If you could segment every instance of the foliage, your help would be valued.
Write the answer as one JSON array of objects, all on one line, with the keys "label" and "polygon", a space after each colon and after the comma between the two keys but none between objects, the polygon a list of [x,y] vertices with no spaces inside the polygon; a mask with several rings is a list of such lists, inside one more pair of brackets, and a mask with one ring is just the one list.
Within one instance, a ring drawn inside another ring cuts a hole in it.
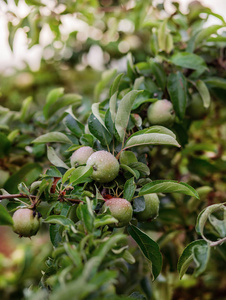
[{"label": "foliage", "polygon": [[[163,8],[160,4],[149,11],[149,5],[137,0],[132,9],[126,1],[114,22],[127,19],[135,26],[130,36],[136,36],[143,42],[142,47],[135,47],[127,56],[127,69],[121,73],[111,68],[104,72],[94,88],[93,99],[82,90],[82,97],[73,89],[68,88],[66,92],[58,85],[48,91],[47,97],[41,97],[42,108],[38,109],[31,97],[26,97],[19,111],[14,111],[2,106],[0,110],[2,174],[3,181],[1,185],[0,225],[12,225],[11,213],[17,209],[25,207],[41,213],[43,225],[48,229],[53,249],[43,269],[39,287],[35,286],[24,292],[24,299],[36,298],[53,300],[72,297],[79,299],[143,299],[169,299],[173,297],[169,290],[170,280],[174,275],[174,289],[179,288],[185,278],[191,281],[191,271],[207,285],[208,281],[201,275],[206,271],[215,280],[221,280],[218,270],[222,270],[221,261],[225,259],[225,242],[226,237],[225,220],[225,161],[224,126],[225,110],[224,104],[225,76],[225,33],[220,34],[218,30],[226,26],[223,18],[195,2],[190,5],[189,14],[183,14],[175,2],[175,13],[162,20],[159,16]],[[124,42],[130,33],[124,32],[122,38],[104,43],[104,37],[113,38],[118,32],[110,21],[119,7],[112,5],[105,7],[102,2],[89,1],[85,7],[81,1],[63,3],[64,10],[56,17],[50,14],[46,19],[57,40],[63,40],[58,26],[62,21],[63,16],[78,11],[90,28],[96,24],[99,14],[103,14],[103,22],[106,26],[101,39],[95,42],[113,58],[120,58],[120,43]],[[105,183],[96,182],[92,178],[93,168],[86,164],[74,167],[69,164],[72,153],[82,146],[89,146],[97,152],[104,149],[114,155],[120,162],[119,174],[113,181]],[[150,126],[147,115],[149,106],[162,99],[167,99],[172,102],[176,117],[174,124],[169,128],[158,125]],[[133,207],[133,217],[130,223],[122,228],[117,228],[118,221],[104,205],[105,200],[122,197],[129,201]],[[38,43],[39,33],[35,28],[44,24],[44,18],[41,14],[45,5],[36,1],[26,1],[31,7],[31,14],[22,19],[15,31],[26,23],[30,28],[31,46]],[[145,210],[145,195],[157,192],[160,199],[159,215],[156,219],[139,222],[135,214]],[[191,107],[197,98],[196,94],[201,100],[201,107],[205,111],[199,117],[192,115]],[[223,24],[206,27],[205,22],[209,15],[214,15]],[[65,43],[70,50],[75,37],[72,33]],[[82,45],[82,53],[87,52],[88,42]],[[52,10],[56,13],[60,3]],[[67,64],[75,64],[69,59]],[[33,13],[37,18],[30,18]],[[13,40],[12,31],[9,38]],[[178,276],[183,279],[179,283]],[[32,35],[33,28],[36,33]]]}]

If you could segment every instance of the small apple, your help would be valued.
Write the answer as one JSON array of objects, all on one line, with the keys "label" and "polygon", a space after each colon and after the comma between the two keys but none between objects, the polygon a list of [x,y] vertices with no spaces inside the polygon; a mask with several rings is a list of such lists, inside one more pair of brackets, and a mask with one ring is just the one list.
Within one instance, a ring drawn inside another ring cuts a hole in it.
[{"label": "small apple", "polygon": [[85,146],[78,149],[72,154],[71,159],[71,166],[73,167],[77,167],[77,166],[86,164],[86,163],[88,159],[94,152],[92,148],[88,146]]},{"label": "small apple", "polygon": [[131,151],[122,151],[119,158],[121,164],[130,165],[128,164],[134,163],[138,161],[136,155]]},{"label": "small apple", "polygon": [[172,126],[174,122],[175,118],[175,112],[173,108],[173,106],[171,102],[165,99],[161,100],[159,100],[151,104],[148,109],[147,114],[148,119],[151,125],[160,125],[168,127]]},{"label": "small apple", "polygon": [[104,207],[108,207],[113,217],[118,220],[118,224],[117,222],[116,227],[121,227],[125,226],[129,223],[132,218],[133,210],[131,205],[130,202],[125,199],[121,198],[111,198],[105,202]]},{"label": "small apple", "polygon": [[16,210],[14,214],[13,215],[13,223],[14,221],[13,229],[15,233],[19,234],[20,237],[30,237],[34,235],[36,235],[40,227],[40,217],[39,213],[27,208],[22,208],[17,210]]},{"label": "small apple", "polygon": [[102,150],[100,151],[95,152],[88,158],[87,163],[87,165],[93,167],[93,172],[91,176],[94,180],[102,183],[106,183],[111,181],[115,179],[117,176],[119,172],[119,164],[117,159],[109,152]]},{"label": "small apple", "polygon": [[208,113],[208,109],[204,107],[202,98],[201,97],[199,94],[194,94],[192,97],[192,99],[187,109],[187,112],[190,117],[195,120],[201,119]]},{"label": "small apple", "polygon": [[136,217],[138,220],[139,221],[145,221],[147,220],[156,218],[158,216],[159,208],[159,199],[157,194],[155,193],[150,193],[152,194],[148,194],[144,195],[145,204],[145,208],[144,211],[143,211],[136,213]]}]

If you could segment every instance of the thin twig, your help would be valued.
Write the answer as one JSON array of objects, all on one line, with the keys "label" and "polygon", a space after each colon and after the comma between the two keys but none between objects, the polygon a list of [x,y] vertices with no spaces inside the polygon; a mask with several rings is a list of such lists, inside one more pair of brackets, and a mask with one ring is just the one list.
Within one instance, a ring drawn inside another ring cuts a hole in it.
[{"label": "thin twig", "polygon": [[33,195],[19,194],[10,194],[8,195],[0,195],[0,200],[6,199],[19,198],[25,198],[29,199],[31,198],[35,199],[37,197]]}]

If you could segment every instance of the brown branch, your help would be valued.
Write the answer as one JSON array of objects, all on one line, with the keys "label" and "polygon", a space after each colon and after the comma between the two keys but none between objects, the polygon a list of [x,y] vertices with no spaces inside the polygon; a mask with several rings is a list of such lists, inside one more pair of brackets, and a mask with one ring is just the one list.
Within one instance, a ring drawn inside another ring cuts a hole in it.
[{"label": "brown branch", "polygon": [[29,199],[31,198],[35,199],[37,197],[33,195],[28,195],[30,196],[23,194],[10,194],[8,195],[0,195],[0,200],[6,199],[19,198],[25,198]]}]

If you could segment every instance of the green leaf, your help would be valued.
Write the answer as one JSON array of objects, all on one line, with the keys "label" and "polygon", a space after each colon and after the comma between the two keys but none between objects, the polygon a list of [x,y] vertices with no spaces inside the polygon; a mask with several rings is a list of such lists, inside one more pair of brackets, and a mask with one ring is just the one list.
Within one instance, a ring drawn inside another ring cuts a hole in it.
[{"label": "green leaf", "polygon": [[176,134],[175,136],[174,132],[167,128],[163,126],[157,125],[153,126],[152,126],[148,128],[141,130],[138,131],[131,135],[129,139],[128,138],[127,143],[131,137],[132,139],[132,137],[146,133],[159,133],[169,135],[175,139],[176,139]]},{"label": "green leaf", "polygon": [[81,104],[81,101],[82,97],[80,95],[76,94],[66,94],[61,97],[54,102],[54,105],[49,106],[48,111],[48,118],[49,118],[55,114],[58,110],[64,107],[71,105],[77,105],[77,106]]},{"label": "green leaf", "polygon": [[202,80],[198,80],[196,84],[196,86],[203,101],[203,104],[205,108],[208,108],[210,106],[210,102],[211,100],[209,91],[206,85]]},{"label": "green leaf", "polygon": [[11,216],[3,205],[0,204],[0,225],[8,225],[12,226],[13,224],[13,220]]},{"label": "green leaf", "polygon": [[70,226],[74,226],[74,225],[73,221],[66,217],[67,216],[59,215],[52,215],[48,217],[43,221],[46,223],[53,224],[57,224],[61,225],[65,227]]},{"label": "green leaf", "polygon": [[123,198],[129,201],[131,201],[134,195],[136,189],[136,185],[134,181],[134,180],[133,176],[132,178],[128,179],[125,184],[124,186],[123,193]]},{"label": "green leaf", "polygon": [[20,113],[20,118],[23,123],[26,119],[29,108],[31,103],[33,99],[31,96],[27,97],[22,103],[22,105]]},{"label": "green leaf", "polygon": [[14,173],[6,182],[4,186],[4,190],[5,189],[10,193],[17,193],[18,191],[17,186],[22,182],[23,182],[28,186],[39,177],[42,171],[42,167],[39,164],[35,163],[29,163],[20,168],[20,170]]},{"label": "green leaf", "polygon": [[213,215],[209,215],[208,220],[209,218],[209,221],[214,228],[218,233],[222,239],[223,238],[226,237],[226,209],[225,211],[225,215],[223,220],[221,220],[217,218]]},{"label": "green leaf", "polygon": [[107,86],[115,75],[117,71],[115,70],[117,69],[110,69],[112,70],[108,70],[102,73],[101,79],[96,86],[94,91],[94,95],[95,101],[99,101],[100,100],[100,96],[105,87]]},{"label": "green leaf", "polygon": [[94,226],[94,216],[91,205],[90,201],[88,197],[86,197],[86,204],[80,203],[77,209],[77,214],[79,218],[84,224],[88,232],[93,232]]},{"label": "green leaf", "polygon": [[145,207],[145,200],[143,196],[139,197],[136,197],[133,202],[133,211],[136,213],[143,211],[144,211]]},{"label": "green leaf", "polygon": [[46,119],[48,119],[48,113],[49,109],[64,93],[64,88],[57,88],[52,90],[48,93],[46,103],[43,109],[43,114]]},{"label": "green leaf", "polygon": [[148,176],[150,175],[150,171],[149,167],[145,164],[140,162],[134,162],[128,165],[131,167],[134,171],[134,169],[138,171],[139,171],[140,174],[144,176]]},{"label": "green leaf", "polygon": [[101,124],[108,132],[108,129],[107,129],[103,120],[100,115],[99,111],[99,107],[100,103],[94,103],[91,108],[92,110],[92,112],[94,116]]},{"label": "green leaf", "polygon": [[215,33],[221,28],[225,27],[225,25],[214,25],[210,26],[201,30],[196,36],[195,39],[195,47],[196,47],[206,39],[210,37],[211,34]]},{"label": "green leaf", "polygon": [[165,72],[161,64],[155,62],[154,60],[150,60],[150,67],[151,71],[155,77],[157,84],[162,90],[164,90],[166,85],[166,76]]},{"label": "green leaf", "polygon": [[74,185],[77,184],[84,182],[91,175],[93,171],[92,167],[88,166],[80,166],[75,169],[71,175],[70,179],[70,183]]},{"label": "green leaf", "polygon": [[199,56],[195,54],[186,52],[178,52],[171,57],[170,61],[177,66],[181,66],[179,67],[190,69],[197,70],[201,68],[206,69],[206,65],[205,62],[202,57]]},{"label": "green leaf", "polygon": [[47,147],[47,156],[49,160],[54,166],[61,167],[66,169],[70,169],[69,168],[58,156],[55,151],[52,147]]},{"label": "green leaf", "polygon": [[78,121],[75,117],[70,114],[69,114],[65,117],[64,122],[64,123],[71,132],[78,138],[80,138],[84,132],[84,125]]},{"label": "green leaf", "polygon": [[124,75],[122,72],[121,74],[117,75],[117,76],[114,80],[110,88],[110,92],[109,93],[111,98],[115,93],[117,94],[119,86],[121,80]]},{"label": "green leaf", "polygon": [[[204,228],[207,221],[210,217],[213,212],[220,210],[226,210],[224,203],[219,203],[221,204],[214,204],[209,206],[202,211],[200,213],[198,216],[196,225],[196,229],[197,233],[201,235],[204,240],[209,243],[210,243],[211,246],[215,244],[215,242],[211,240],[206,238],[204,234]],[[224,238],[226,238],[225,236]]]},{"label": "green leaf", "polygon": [[64,134],[60,132],[50,132],[40,136],[31,142],[34,143],[47,143],[54,142],[63,143],[67,143],[72,144],[72,141]]},{"label": "green leaf", "polygon": [[62,184],[64,184],[68,179],[69,181],[69,179],[71,175],[75,170],[75,168],[73,167],[69,169],[64,173],[64,174],[62,178]]},{"label": "green leaf", "polygon": [[123,141],[125,137],[127,126],[129,121],[130,115],[132,108],[134,102],[136,97],[140,91],[133,90],[126,94],[122,99],[119,104],[118,110],[116,114],[115,121],[115,127],[120,138],[120,141]]},{"label": "green leaf", "polygon": [[140,175],[138,171],[136,170],[134,170],[127,165],[123,164],[120,164],[120,168],[121,168],[130,173],[137,179],[141,176]]},{"label": "green leaf", "polygon": [[195,189],[190,186],[187,184],[182,182],[178,182],[173,180],[156,180],[147,184],[142,187],[139,193],[140,197],[142,195],[153,193],[181,193],[183,194],[192,196],[197,198],[198,200],[199,198],[199,196]]},{"label": "green leaf", "polygon": [[1,143],[0,152],[0,158],[2,158],[9,153],[9,152],[11,145],[10,141],[5,134],[4,134],[0,132],[0,139]]},{"label": "green leaf", "polygon": [[117,92],[115,92],[111,97],[109,101],[109,107],[111,115],[112,121],[115,122],[116,113],[117,97]]},{"label": "green leaf", "polygon": [[187,99],[187,85],[186,80],[184,76],[181,72],[178,71],[177,73],[173,73],[168,76],[167,88],[176,113],[180,119],[183,119],[184,117],[186,107]]},{"label": "green leaf", "polygon": [[107,225],[119,223],[117,222],[119,221],[112,216],[110,215],[100,215],[102,216],[97,216],[94,221],[94,227],[96,228],[101,227]]},{"label": "green leaf", "polygon": [[178,147],[180,147],[180,146],[176,140],[171,136],[166,134],[154,133],[146,133],[144,134],[132,136],[126,143],[124,149],[125,151],[125,149],[137,146],[152,145],[170,145]]},{"label": "green leaf", "polygon": [[177,267],[180,276],[180,280],[182,278],[192,261],[195,260],[197,266],[196,269],[196,276],[200,275],[205,269],[209,258],[209,247],[206,241],[202,240],[196,240],[189,244],[184,250],[179,259]]},{"label": "green leaf", "polygon": [[103,146],[105,146],[109,145],[112,139],[112,135],[109,132],[99,121],[93,114],[91,114],[88,120],[88,126],[90,131],[93,135],[94,136],[98,139]]},{"label": "green leaf", "polygon": [[217,77],[210,77],[206,79],[205,78],[204,82],[214,88],[217,88],[226,89],[226,79],[221,78]]},{"label": "green leaf", "polygon": [[155,280],[158,276],[161,270],[162,266],[162,256],[160,252],[158,244],[154,241],[145,233],[136,227],[130,224],[127,228],[128,232],[137,243],[140,248],[145,256],[152,264],[152,272],[154,279]]}]

